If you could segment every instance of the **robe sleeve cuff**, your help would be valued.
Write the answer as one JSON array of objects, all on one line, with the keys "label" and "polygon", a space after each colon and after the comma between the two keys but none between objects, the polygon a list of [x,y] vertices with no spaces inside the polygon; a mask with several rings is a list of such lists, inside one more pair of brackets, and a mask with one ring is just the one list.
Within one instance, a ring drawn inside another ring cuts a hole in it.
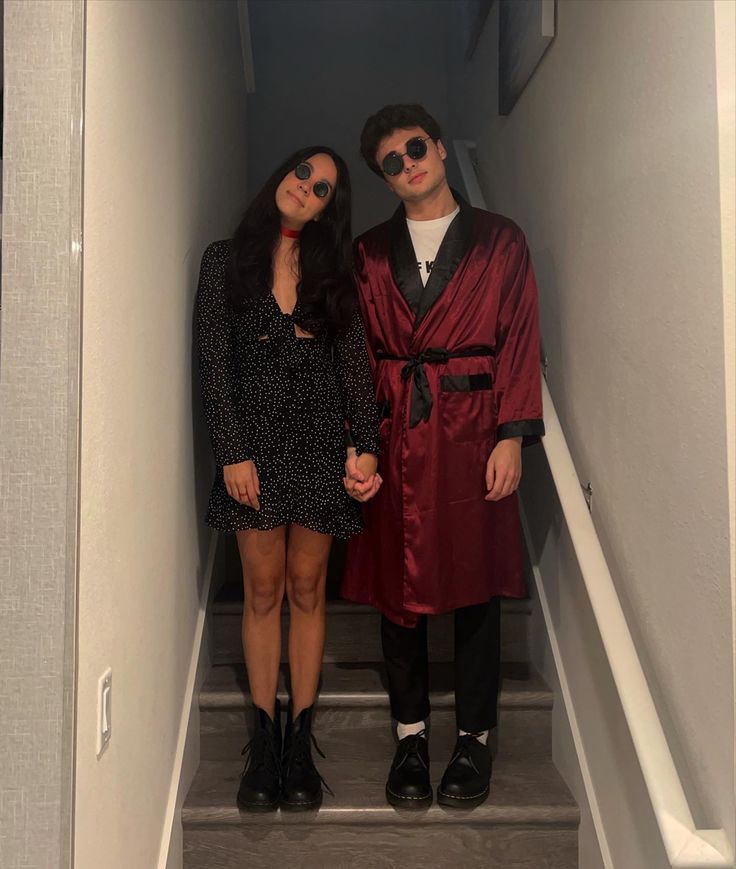
[{"label": "robe sleeve cuff", "polygon": [[544,435],[545,431],[544,424],[542,419],[532,419],[530,420],[520,420],[507,422],[498,426],[497,431],[497,441],[517,437],[522,437],[524,446],[537,442],[538,439]]}]

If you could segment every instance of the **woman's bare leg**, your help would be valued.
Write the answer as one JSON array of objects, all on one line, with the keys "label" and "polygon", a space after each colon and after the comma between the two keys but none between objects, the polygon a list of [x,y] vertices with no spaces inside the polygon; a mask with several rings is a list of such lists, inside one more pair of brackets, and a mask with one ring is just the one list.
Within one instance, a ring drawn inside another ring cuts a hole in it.
[{"label": "woman's bare leg", "polygon": [[248,530],[236,532],[243,573],[244,589],[244,604],[242,628],[242,640],[251,694],[254,705],[266,711],[270,717],[274,718],[281,650],[281,606],[285,590],[286,527],[279,527],[270,531]]},{"label": "woman's bare leg", "polygon": [[289,655],[293,709],[294,719],[304,709],[312,705],[315,699],[323,658],[325,631],[325,587],[327,567],[332,538],[297,525],[290,525],[288,537],[286,563],[286,591],[290,606]]}]

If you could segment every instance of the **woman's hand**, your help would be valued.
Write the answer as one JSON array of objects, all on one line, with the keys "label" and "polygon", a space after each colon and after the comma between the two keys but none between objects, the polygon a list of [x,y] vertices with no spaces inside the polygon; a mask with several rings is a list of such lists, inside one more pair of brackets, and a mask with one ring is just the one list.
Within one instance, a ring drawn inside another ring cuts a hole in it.
[{"label": "woman's hand", "polygon": [[224,466],[223,475],[226,488],[229,495],[239,503],[250,507],[256,510],[260,510],[260,484],[256,467],[253,461],[248,460],[240,463]]},{"label": "woman's hand", "polygon": [[362,503],[367,501],[377,493],[383,481],[377,471],[378,460],[375,455],[366,452],[357,457],[355,448],[348,448],[345,467],[346,475],[343,480],[346,490],[351,497]]}]

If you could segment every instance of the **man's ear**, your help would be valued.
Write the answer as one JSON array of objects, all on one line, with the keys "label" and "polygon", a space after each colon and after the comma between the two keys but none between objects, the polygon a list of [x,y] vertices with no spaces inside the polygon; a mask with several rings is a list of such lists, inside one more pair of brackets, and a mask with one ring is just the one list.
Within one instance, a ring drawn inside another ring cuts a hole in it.
[{"label": "man's ear", "polygon": [[438,139],[436,144],[437,144],[438,153],[443,161],[447,158],[447,152],[441,140],[442,139]]}]

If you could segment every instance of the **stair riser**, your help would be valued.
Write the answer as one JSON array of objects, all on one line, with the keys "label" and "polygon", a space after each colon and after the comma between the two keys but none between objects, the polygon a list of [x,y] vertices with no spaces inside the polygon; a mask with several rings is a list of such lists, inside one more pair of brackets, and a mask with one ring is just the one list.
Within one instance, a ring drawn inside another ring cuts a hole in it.
[{"label": "stair riser", "polygon": [[[317,708],[313,730],[320,746],[331,761],[391,761],[395,748],[388,708]],[[499,725],[492,737],[493,753],[502,752],[505,757],[546,760],[551,758],[551,713],[549,709],[500,709]],[[226,708],[207,708],[200,711],[202,760],[224,760],[236,758],[250,738],[251,717],[244,709]],[[431,756],[436,759],[449,759],[456,736],[454,712],[450,709],[433,710],[430,740]]]},{"label": "stair riser", "polygon": [[441,828],[423,826],[418,820],[415,825],[368,828],[364,826],[336,825],[326,829],[302,829],[296,838],[293,830],[264,827],[263,832],[257,835],[252,828],[201,828],[185,829],[184,869],[226,869],[266,867],[276,864],[297,866],[301,869],[399,869],[419,865],[426,869],[446,869],[453,866],[509,869],[577,869],[577,829],[513,827],[476,828],[457,824]]},{"label": "stair riser", "polygon": [[[380,633],[380,618],[377,613],[333,613],[328,616],[326,640],[324,662],[366,662],[382,660]],[[241,631],[242,618],[239,613],[222,612],[214,614],[214,659],[217,664],[243,662]],[[505,661],[529,662],[529,615],[523,612],[507,612],[502,614],[501,658]],[[429,625],[429,661],[452,661],[454,657],[454,620],[451,614],[431,618]],[[287,647],[288,615],[282,619],[282,662],[288,660]]]}]

